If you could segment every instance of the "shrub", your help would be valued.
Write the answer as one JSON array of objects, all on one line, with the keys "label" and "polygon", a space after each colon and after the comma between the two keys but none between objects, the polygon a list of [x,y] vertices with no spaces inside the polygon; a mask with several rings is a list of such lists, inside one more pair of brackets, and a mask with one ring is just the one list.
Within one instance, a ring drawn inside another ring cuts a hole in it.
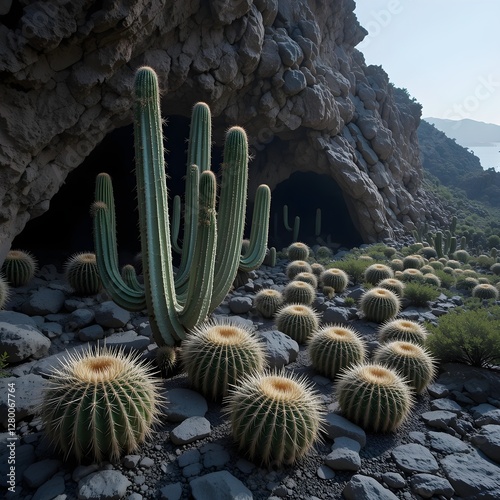
[{"label": "shrub", "polygon": [[[373,259],[369,258],[369,260],[360,257],[359,259],[353,258],[343,260],[337,261],[336,260],[333,267],[342,270],[356,283],[360,283],[363,281],[364,273],[367,267],[373,264]],[[369,257],[367,256],[361,256],[364,257]]]},{"label": "shrub", "polygon": [[456,309],[439,318],[437,326],[429,325],[428,329],[430,333],[426,345],[441,362],[458,362],[480,367],[500,363],[500,307],[495,306],[490,308],[480,308],[473,310]]},{"label": "shrub", "polygon": [[426,306],[430,302],[436,300],[440,293],[436,288],[430,285],[423,284],[421,283],[411,282],[406,285],[404,292],[404,297],[410,301],[410,303],[418,307],[421,306]]}]

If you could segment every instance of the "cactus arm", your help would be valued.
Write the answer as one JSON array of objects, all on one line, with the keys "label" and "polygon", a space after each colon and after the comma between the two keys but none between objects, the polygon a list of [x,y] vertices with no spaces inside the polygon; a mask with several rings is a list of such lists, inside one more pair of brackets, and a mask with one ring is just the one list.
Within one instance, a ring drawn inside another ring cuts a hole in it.
[{"label": "cactus arm", "polygon": [[189,279],[186,299],[184,307],[179,316],[181,322],[187,330],[192,329],[195,325],[204,320],[208,314],[211,301],[211,294],[213,285],[215,261],[214,256],[217,243],[217,224],[215,214],[216,184],[215,175],[210,171],[206,171],[201,174],[200,181],[200,192],[198,226],[198,231],[193,259],[192,271]]},{"label": "cactus arm", "polygon": [[285,229],[290,232],[292,231],[292,229],[289,225],[288,220],[288,207],[289,206],[285,205],[283,207],[283,218]]},{"label": "cactus arm", "polygon": [[200,102],[193,107],[191,122],[190,134],[188,152],[188,168],[192,165],[197,165],[201,173],[210,169],[211,161],[211,114],[209,106],[206,103]]},{"label": "cactus arm", "polygon": [[172,247],[175,252],[181,254],[182,250],[178,242],[179,233],[180,227],[180,221],[181,201],[180,196],[176,195],[173,200],[172,223]]},{"label": "cactus arm", "polygon": [[217,230],[219,237],[217,244],[214,286],[210,308],[212,312],[222,301],[231,287],[237,272],[241,250],[241,243],[244,229],[248,170],[248,146],[246,132],[241,127],[233,127],[227,131],[224,149],[219,207],[217,221]]},{"label": "cactus arm", "polygon": [[96,201],[93,205],[92,209],[94,220],[94,239],[96,259],[100,277],[104,287],[114,301],[123,308],[133,311],[140,311],[146,307],[145,295],[143,291],[137,290],[130,287],[122,278],[118,269],[117,260],[116,237],[113,231],[114,226],[111,219],[110,210],[103,201]]},{"label": "cactus arm", "polygon": [[249,250],[245,255],[240,257],[239,271],[248,272],[259,267],[262,263],[265,257],[267,246],[269,223],[269,218],[271,195],[268,185],[262,185],[257,189],[252,221]]},{"label": "cactus arm", "polygon": [[442,258],[444,257],[443,248],[443,236],[442,232],[438,231],[435,235],[434,240],[434,247],[437,253],[438,258]]},{"label": "cactus arm", "polygon": [[298,216],[296,216],[294,221],[293,234],[293,241],[298,241],[298,237],[300,225],[300,217]]},{"label": "cactus arm", "polygon": [[155,340],[160,344],[174,345],[185,337],[185,332],[177,314],[179,306],[176,299],[172,265],[170,231],[168,220],[168,208],[160,107],[157,77],[153,70],[145,67],[137,71],[135,81],[135,111],[134,128],[139,218],[144,275],[144,286],[150,324]]}]

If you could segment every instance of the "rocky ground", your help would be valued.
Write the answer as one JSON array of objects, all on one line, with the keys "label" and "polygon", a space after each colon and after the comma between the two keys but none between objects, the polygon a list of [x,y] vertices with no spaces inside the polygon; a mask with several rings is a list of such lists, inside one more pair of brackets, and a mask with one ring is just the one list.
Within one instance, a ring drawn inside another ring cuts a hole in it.
[{"label": "rocky ground", "polygon": [[[105,338],[108,345],[116,344],[143,352],[144,356],[152,358],[156,347],[152,342],[146,315],[126,313],[103,294],[90,298],[74,297],[55,266],[44,266],[28,286],[16,289],[5,311],[0,311],[0,353],[8,348],[15,365],[9,369],[11,376],[0,380],[0,491],[6,498],[30,500],[99,499],[247,499],[287,498],[292,499],[410,499],[415,498],[500,499],[500,373],[457,365],[442,365],[438,378],[416,401],[411,416],[397,432],[385,435],[367,433],[342,417],[334,397],[332,382],[311,369],[306,350],[274,328],[271,321],[263,320],[252,308],[252,298],[259,289],[271,287],[282,288],[288,281],[284,272],[285,260],[274,268],[262,266],[246,285],[231,293],[216,311],[216,315],[229,316],[254,326],[267,344],[270,365],[306,375],[323,397],[326,414],[324,439],[307,457],[292,466],[263,468],[251,463],[238,453],[231,439],[229,426],[221,411],[221,404],[212,402],[190,389],[186,376],[181,373],[162,382],[163,392],[168,399],[153,438],[119,463],[88,464],[80,465],[65,461],[51,449],[34,410],[48,371],[67,350],[79,349]],[[353,285],[342,295],[329,301],[319,292],[314,307],[321,313],[323,322],[341,322],[349,324],[362,333],[371,349],[376,345],[376,325],[360,319],[356,308],[345,307],[345,296],[359,297],[363,289]],[[443,295],[427,308],[406,307],[399,316],[418,321],[433,321],[461,303],[460,297],[449,298]],[[15,442],[7,430],[8,387],[15,387],[16,417]],[[9,491],[8,462],[11,442],[15,443],[15,492]]]}]

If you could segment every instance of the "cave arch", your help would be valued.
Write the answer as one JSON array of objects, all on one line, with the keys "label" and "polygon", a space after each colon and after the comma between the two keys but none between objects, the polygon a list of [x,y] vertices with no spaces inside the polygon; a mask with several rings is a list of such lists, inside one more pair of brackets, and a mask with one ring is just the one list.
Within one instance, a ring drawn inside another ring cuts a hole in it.
[{"label": "cave arch", "polygon": [[[328,243],[348,247],[358,246],[364,242],[352,220],[342,190],[332,177],[314,172],[300,172],[295,172],[276,186],[272,192],[270,235],[270,244],[279,248],[289,245],[292,241],[292,234],[285,229],[283,218],[283,206],[288,205],[289,223],[292,227],[294,219],[297,215],[301,218],[298,240],[310,245]],[[321,231],[319,238],[315,236],[316,209],[320,208],[322,216]]]}]

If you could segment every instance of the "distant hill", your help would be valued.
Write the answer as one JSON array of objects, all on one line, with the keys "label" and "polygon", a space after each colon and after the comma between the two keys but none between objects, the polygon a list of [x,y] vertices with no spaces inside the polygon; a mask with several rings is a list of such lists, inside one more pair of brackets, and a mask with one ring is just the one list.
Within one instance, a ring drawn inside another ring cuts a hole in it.
[{"label": "distant hill", "polygon": [[486,123],[469,119],[455,120],[436,118],[430,117],[424,119],[428,122],[434,125],[449,137],[455,139],[460,146],[468,147],[492,145],[492,143],[500,143],[500,126],[495,124]]}]

